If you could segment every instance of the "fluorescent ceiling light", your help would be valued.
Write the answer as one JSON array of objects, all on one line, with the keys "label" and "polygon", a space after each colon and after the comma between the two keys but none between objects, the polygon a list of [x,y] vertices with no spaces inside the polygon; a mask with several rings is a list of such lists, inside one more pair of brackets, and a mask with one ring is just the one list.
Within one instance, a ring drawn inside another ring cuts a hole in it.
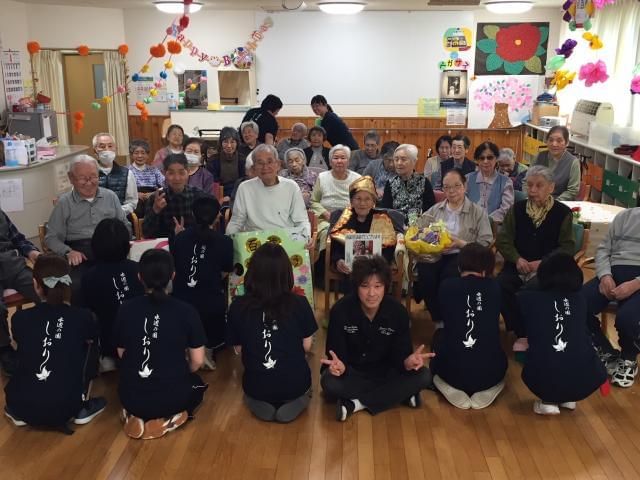
[{"label": "fluorescent ceiling light", "polygon": [[331,14],[344,15],[356,14],[362,11],[366,5],[366,2],[356,1],[320,1],[322,2],[317,2],[317,6],[325,13]]},{"label": "fluorescent ceiling light", "polygon": [[529,0],[507,0],[501,1],[497,0],[495,1],[489,1],[484,3],[484,5],[488,11],[498,14],[515,14],[527,12],[533,7],[533,2]]},{"label": "fluorescent ceiling light", "polygon": [[[153,1],[153,3],[157,9],[164,13],[177,14],[184,13],[185,6],[183,2],[178,0],[173,1],[161,0]],[[195,13],[199,11],[202,7],[204,3],[194,1],[189,5],[188,13]]]}]

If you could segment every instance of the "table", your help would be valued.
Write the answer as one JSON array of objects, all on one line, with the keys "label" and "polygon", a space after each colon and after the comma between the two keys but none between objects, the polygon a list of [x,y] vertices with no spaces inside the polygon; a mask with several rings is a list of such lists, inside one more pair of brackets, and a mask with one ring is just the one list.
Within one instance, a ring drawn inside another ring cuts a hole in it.
[{"label": "table", "polygon": [[586,257],[593,257],[597,248],[602,241],[609,228],[609,226],[615,216],[626,208],[612,205],[580,201],[562,201],[570,208],[581,207],[579,222],[585,224],[585,228],[590,228],[590,233],[589,244],[586,253]]}]

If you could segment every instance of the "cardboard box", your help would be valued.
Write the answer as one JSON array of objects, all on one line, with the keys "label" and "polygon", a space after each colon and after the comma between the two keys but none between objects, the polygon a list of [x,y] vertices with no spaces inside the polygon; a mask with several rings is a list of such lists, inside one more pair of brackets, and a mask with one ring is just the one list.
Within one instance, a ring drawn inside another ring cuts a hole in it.
[{"label": "cardboard box", "polygon": [[559,106],[555,104],[538,102],[535,102],[532,110],[531,119],[531,123],[535,125],[540,125],[540,117],[547,116],[559,116]]}]

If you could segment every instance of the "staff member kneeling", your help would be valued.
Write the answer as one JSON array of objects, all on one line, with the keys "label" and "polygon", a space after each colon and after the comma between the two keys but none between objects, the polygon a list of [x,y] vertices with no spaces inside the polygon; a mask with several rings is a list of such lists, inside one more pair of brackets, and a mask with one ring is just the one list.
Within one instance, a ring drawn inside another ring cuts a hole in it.
[{"label": "staff member kneeling", "polygon": [[398,301],[385,293],[390,287],[390,268],[385,259],[380,256],[369,258],[359,257],[354,262],[351,275],[353,291],[358,294],[345,296],[331,308],[326,344],[326,358],[321,360],[324,370],[321,377],[321,385],[328,396],[337,398],[336,420],[345,421],[349,414],[365,409],[374,415],[402,402],[415,409],[421,404],[420,391],[431,384],[431,373],[425,366],[425,360],[434,354],[424,353],[424,344],[412,352],[408,312]]}]

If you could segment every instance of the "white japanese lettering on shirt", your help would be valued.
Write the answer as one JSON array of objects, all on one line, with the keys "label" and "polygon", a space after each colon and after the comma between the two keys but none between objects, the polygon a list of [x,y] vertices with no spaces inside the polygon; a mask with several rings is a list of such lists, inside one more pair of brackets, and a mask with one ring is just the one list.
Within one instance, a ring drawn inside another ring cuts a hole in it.
[{"label": "white japanese lettering on shirt", "polygon": [[150,366],[151,349],[150,348],[152,339],[157,339],[159,330],[160,316],[156,314],[149,329],[148,328],[148,320],[145,316],[144,329],[144,334],[142,339],[143,353],[143,361],[140,369],[138,373],[141,378],[147,378],[152,374],[153,370]]},{"label": "white japanese lettering on shirt", "polygon": [[272,348],[271,343],[271,339],[273,332],[278,330],[278,325],[272,322],[269,326],[265,319],[265,314],[263,311],[263,322],[262,339],[264,340],[264,344],[265,352],[263,366],[267,369],[274,369],[278,359],[273,359],[271,356]]},{"label": "white japanese lettering on shirt", "polygon": [[467,299],[466,320],[467,318],[466,326],[470,328],[466,332],[465,338],[462,342],[465,348],[473,348],[477,341],[477,339],[473,338],[472,333],[475,327],[474,319],[475,315],[474,309],[477,311],[482,311],[482,296],[480,292],[477,292],[475,296],[475,301],[476,303],[475,308],[471,306],[470,301],[471,296],[467,294]]},{"label": "white japanese lettering on shirt", "polygon": [[[564,352],[568,344],[568,342],[563,341],[561,337],[563,333],[564,329],[563,325],[564,317],[558,309],[557,303],[558,302],[554,301],[554,308],[556,312],[554,317],[556,322],[555,329],[558,332],[554,338],[555,344],[552,345],[556,352]],[[567,298],[563,299],[564,314],[569,316],[571,315],[569,302]]]}]

